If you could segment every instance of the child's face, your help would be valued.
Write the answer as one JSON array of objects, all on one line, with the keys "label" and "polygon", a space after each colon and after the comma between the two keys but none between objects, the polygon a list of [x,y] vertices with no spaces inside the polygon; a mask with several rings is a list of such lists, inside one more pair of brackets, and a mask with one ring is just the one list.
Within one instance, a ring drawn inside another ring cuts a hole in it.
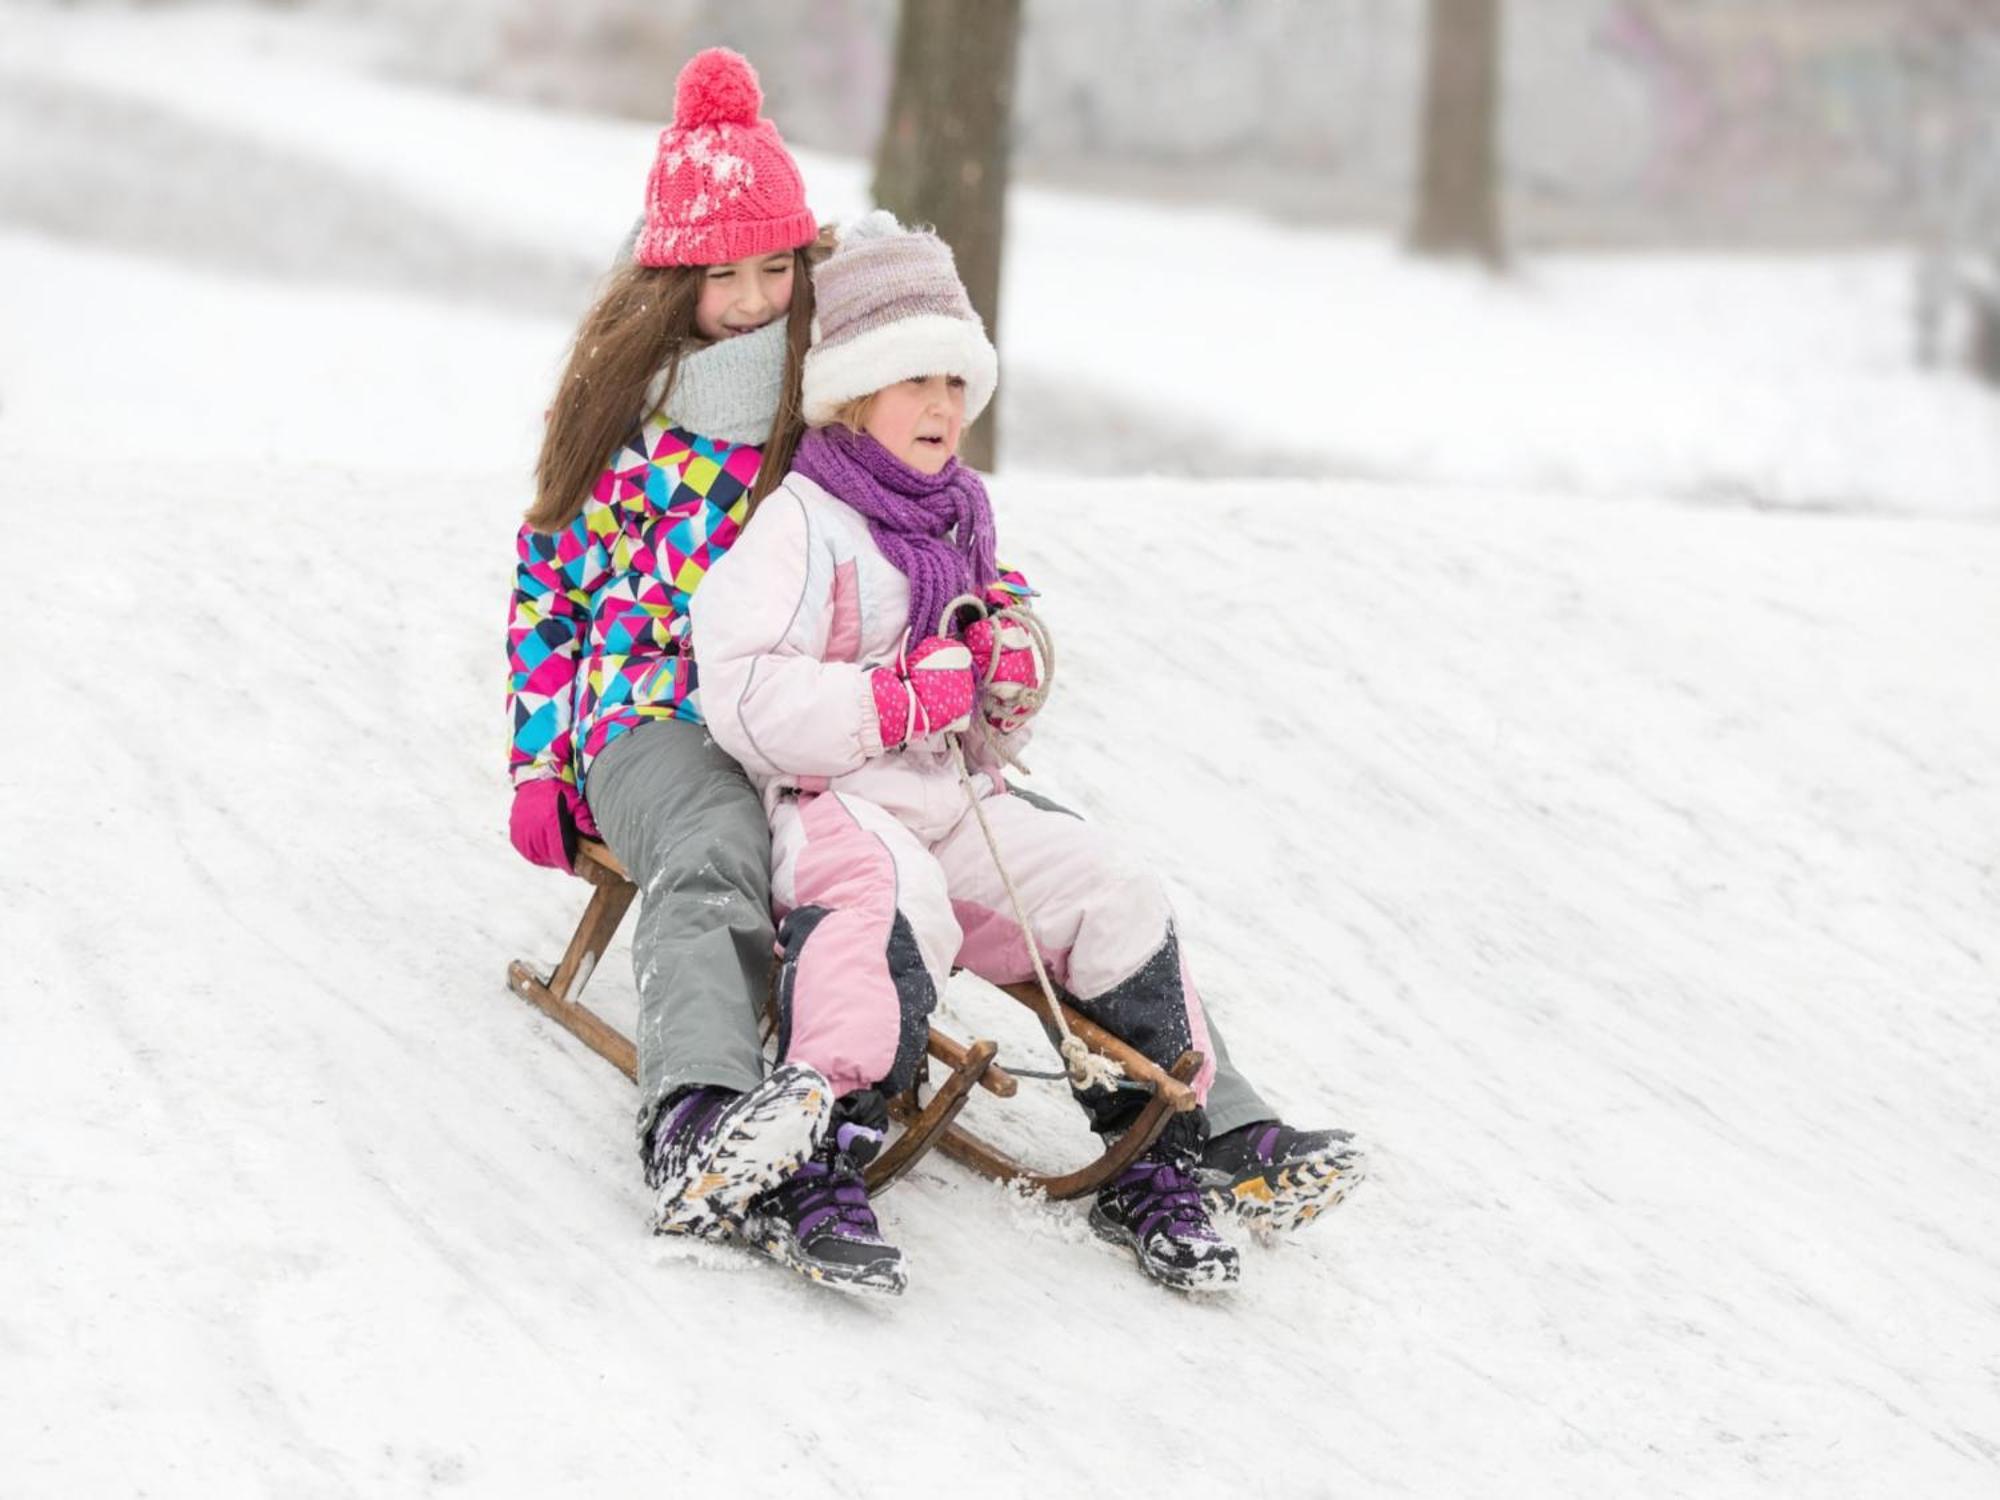
[{"label": "child's face", "polygon": [[697,335],[712,342],[751,332],[788,313],[794,290],[795,255],[789,250],[706,267],[694,315]]},{"label": "child's face", "polygon": [[964,380],[956,376],[935,375],[901,381],[876,393],[864,421],[864,430],[893,455],[924,474],[936,474],[956,455],[963,427],[966,395]]}]

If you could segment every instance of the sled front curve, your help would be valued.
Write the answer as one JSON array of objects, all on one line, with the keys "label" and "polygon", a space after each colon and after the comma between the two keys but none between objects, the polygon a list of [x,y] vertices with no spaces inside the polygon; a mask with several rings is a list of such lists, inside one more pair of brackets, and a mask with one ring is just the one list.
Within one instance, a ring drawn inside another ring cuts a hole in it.
[{"label": "sled front curve", "polygon": [[[1049,1174],[1028,1169],[965,1132],[955,1132],[939,1144],[947,1156],[985,1175],[1023,1183],[1059,1201],[1092,1194],[1153,1145],[1174,1115],[1195,1109],[1199,1102],[1190,1084],[1206,1064],[1205,1054],[1188,1049],[1166,1070],[1066,1003],[1059,1002],[1068,1029],[1092,1051],[1119,1064],[1128,1080],[1146,1087],[1152,1095],[1133,1122],[1095,1160],[1069,1173]],[[997,987],[1040,1018],[1046,1018],[1048,1001],[1037,984],[1017,983]]]},{"label": "sled front curve", "polygon": [[[1154,1143],[1174,1115],[1197,1106],[1190,1084],[1205,1062],[1202,1053],[1189,1050],[1165,1070],[1064,1003],[1066,1025],[1092,1051],[1120,1063],[1128,1079],[1145,1087],[1151,1095],[1134,1122],[1090,1162],[1068,1173],[1041,1173],[954,1124],[976,1085],[1003,1099],[1015,1096],[1019,1083],[995,1062],[997,1045],[986,1039],[963,1045],[931,1027],[925,1051],[950,1069],[926,1103],[919,1099],[925,1081],[889,1101],[890,1112],[904,1130],[864,1172],[871,1192],[892,1185],[932,1148],[985,1177],[1023,1184],[1057,1201],[1086,1196],[1113,1178]],[[574,873],[595,887],[581,921],[554,973],[544,977],[522,959],[510,963],[509,989],[553,1019],[636,1084],[638,1072],[634,1042],[577,999],[638,892],[614,854],[599,841],[581,840]],[[1043,1019],[1048,1003],[1037,986],[1016,983],[998,988]]]}]

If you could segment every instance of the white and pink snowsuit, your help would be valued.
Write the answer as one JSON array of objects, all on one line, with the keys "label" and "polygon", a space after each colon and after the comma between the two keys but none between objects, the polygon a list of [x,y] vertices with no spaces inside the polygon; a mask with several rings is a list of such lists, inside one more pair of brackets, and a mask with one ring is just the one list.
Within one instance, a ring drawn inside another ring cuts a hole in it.
[{"label": "white and pink snowsuit", "polygon": [[[796,470],[762,502],[742,535],[695,591],[690,612],[702,703],[710,732],[759,785],[772,826],[773,903],[780,918],[779,1055],[816,1066],[840,1094],[877,1086],[892,1093],[908,1086],[925,1049],[927,1018],[954,964],[1000,984],[1032,979],[1032,963],[999,874],[940,737],[884,752],[869,671],[894,662],[908,624],[909,584],[876,546],[863,517]],[[1213,1058],[1203,1010],[1182,961],[1165,893],[1143,864],[1084,821],[1011,794],[974,734],[965,740],[985,814],[1028,912],[1049,973],[1078,1007],[1155,1061],[1168,1066],[1190,1046]],[[1083,1098],[1099,1129],[1121,1125],[1131,1096]],[[1193,1085],[1204,1099],[1214,1070],[1211,1059]]]}]

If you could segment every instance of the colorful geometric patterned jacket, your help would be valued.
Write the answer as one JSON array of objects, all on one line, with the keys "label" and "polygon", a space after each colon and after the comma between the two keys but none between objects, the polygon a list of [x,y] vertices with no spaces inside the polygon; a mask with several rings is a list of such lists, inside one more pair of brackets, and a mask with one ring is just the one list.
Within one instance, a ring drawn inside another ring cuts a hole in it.
[{"label": "colorful geometric patterned jacket", "polygon": [[594,759],[615,737],[651,719],[675,717],[701,723],[697,681],[688,641],[687,601],[697,584],[737,537],[748,516],[748,496],[761,460],[760,447],[714,441],[678,427],[657,412],[621,446],[577,518],[560,532],[545,534],[523,526],[517,541],[518,564],[508,629],[511,781],[516,785],[553,775],[580,787]]}]

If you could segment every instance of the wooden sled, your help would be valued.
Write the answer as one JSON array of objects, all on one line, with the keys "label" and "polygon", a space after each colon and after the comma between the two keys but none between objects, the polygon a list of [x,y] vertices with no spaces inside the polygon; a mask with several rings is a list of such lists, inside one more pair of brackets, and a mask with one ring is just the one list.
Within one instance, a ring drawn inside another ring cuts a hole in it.
[{"label": "wooden sled", "polygon": [[[994,1062],[998,1046],[988,1039],[963,1044],[932,1027],[914,1088],[889,1100],[890,1113],[903,1129],[865,1171],[871,1192],[889,1187],[932,1148],[988,1178],[1023,1184],[1059,1201],[1091,1194],[1152,1145],[1173,1115],[1196,1107],[1190,1082],[1205,1061],[1199,1052],[1189,1050],[1166,1071],[1065,1004],[1063,1013],[1071,1030],[1088,1048],[1121,1064],[1129,1080],[1146,1088],[1150,1096],[1133,1124],[1092,1161],[1070,1172],[1047,1173],[1028,1167],[954,1123],[976,1086],[1004,1099],[1015,1096],[1019,1082]],[[557,969],[545,976],[518,958],[509,965],[508,986],[636,1082],[638,1074],[635,1043],[577,999],[638,892],[611,851],[598,841],[583,840],[574,872],[595,889]],[[999,988],[1041,1018],[1046,1003],[1037,985],[1017,984]],[[929,1058],[938,1058],[950,1071],[927,1099]]]}]

